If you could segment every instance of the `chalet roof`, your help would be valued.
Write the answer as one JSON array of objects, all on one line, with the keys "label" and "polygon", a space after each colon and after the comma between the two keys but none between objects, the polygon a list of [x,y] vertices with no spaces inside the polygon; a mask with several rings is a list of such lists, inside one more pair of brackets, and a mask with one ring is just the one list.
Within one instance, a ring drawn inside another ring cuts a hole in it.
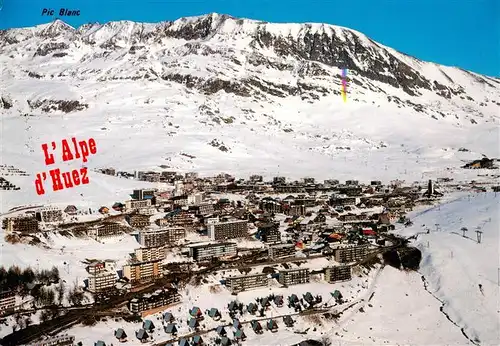
[{"label": "chalet roof", "polygon": [[106,346],[105,342],[101,340],[100,340],[96,342],[95,341],[94,346]]},{"label": "chalet roof", "polygon": [[189,321],[189,324],[188,324],[190,328],[194,328],[198,326],[198,322],[195,318],[191,318]]},{"label": "chalet roof", "polygon": [[258,306],[254,303],[252,302],[247,305],[247,311],[249,312],[253,312],[257,310],[258,308]]},{"label": "chalet roof", "polygon": [[283,296],[281,295],[276,295],[274,298],[274,300],[275,304],[282,303],[283,303]]},{"label": "chalet roof", "polygon": [[209,311],[208,315],[211,317],[214,317],[218,315],[219,314],[219,310],[216,308],[211,308]]},{"label": "chalet roof", "polygon": [[224,327],[225,326],[218,326],[216,329],[216,331],[219,335],[227,333],[226,332],[226,331]]},{"label": "chalet roof", "polygon": [[126,338],[127,336],[127,335],[123,329],[122,328],[118,328],[115,332],[114,334],[116,338],[120,339],[122,338]]},{"label": "chalet roof", "polygon": [[191,316],[195,316],[200,314],[201,312],[200,308],[196,306],[192,308],[189,312]]},{"label": "chalet roof", "polygon": [[189,342],[188,339],[182,338],[184,339],[180,339],[178,345],[181,346],[189,346]]},{"label": "chalet roof", "polygon": [[221,340],[221,345],[223,346],[227,346],[231,345],[231,340],[227,337],[222,337]]},{"label": "chalet roof", "polygon": [[303,298],[308,302],[313,301],[314,299],[314,298],[310,292],[307,292],[304,296],[303,294]]},{"label": "chalet roof", "polygon": [[277,329],[278,327],[278,326],[275,320],[273,319],[271,319],[267,321],[267,325],[268,329]]},{"label": "chalet roof", "polygon": [[245,336],[245,334],[242,329],[239,329],[234,332],[234,337],[237,338],[244,338]]},{"label": "chalet roof", "polygon": [[231,301],[228,305],[228,309],[231,310],[233,310],[237,308],[238,304],[239,303],[235,301]]},{"label": "chalet roof", "polygon": [[166,327],[165,325],[165,329],[164,329],[166,333],[172,333],[178,330],[177,329],[177,328],[175,324],[173,323],[169,323],[169,325],[168,323]]},{"label": "chalet roof", "polygon": [[147,332],[143,329],[142,328],[140,329],[136,332],[136,337],[140,340],[144,340],[148,338],[148,336]]},{"label": "chalet roof", "polygon": [[237,319],[233,319],[233,327],[237,329],[239,329],[241,326],[241,324],[239,320]]}]

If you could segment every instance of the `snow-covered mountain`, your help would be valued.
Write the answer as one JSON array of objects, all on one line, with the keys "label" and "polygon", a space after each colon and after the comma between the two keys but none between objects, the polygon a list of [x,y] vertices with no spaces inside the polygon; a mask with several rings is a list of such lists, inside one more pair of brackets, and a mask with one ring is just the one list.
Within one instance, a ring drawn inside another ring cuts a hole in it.
[{"label": "snow-covered mountain", "polygon": [[[419,179],[432,175],[448,176],[461,172],[462,160],[474,159],[483,154],[497,158],[500,96],[500,80],[455,68],[421,61],[384,46],[353,30],[325,24],[276,24],[212,14],[156,24],[135,23],[126,21],[84,25],[76,29],[58,20],[35,27],[0,31],[0,107],[2,115],[2,159],[5,164],[15,164],[31,173],[44,167],[40,144],[73,136],[83,139],[94,137],[99,153],[89,161],[88,167],[114,166],[119,169],[153,168],[165,163],[175,169],[213,173],[223,170],[238,174],[259,173],[266,175],[282,174],[294,177],[309,174],[322,178],[388,178]],[[342,68],[348,69],[347,103],[340,97]]]},{"label": "snow-covered mountain", "polygon": [[[282,98],[297,96],[304,100],[313,100],[332,95],[340,95],[340,68],[349,69],[349,82],[353,100],[367,101],[365,96],[376,95],[378,99],[445,118],[454,117],[457,111],[467,111],[465,115],[455,120],[489,121],[500,104],[498,100],[500,79],[483,76],[463,70],[420,61],[377,43],[361,33],[346,28],[322,24],[275,24],[235,18],[225,15],[212,14],[206,16],[186,18],[154,25],[124,21],[84,25],[76,29],[59,20],[32,28],[5,30],[0,33],[0,45],[3,54],[12,59],[8,69],[14,77],[29,76],[33,78],[56,80],[71,78],[81,80],[102,82],[113,80],[171,81],[210,95],[222,91],[240,96],[271,100],[271,96]],[[54,75],[53,67],[59,67],[60,72]],[[20,66],[18,73],[11,71]]]}]

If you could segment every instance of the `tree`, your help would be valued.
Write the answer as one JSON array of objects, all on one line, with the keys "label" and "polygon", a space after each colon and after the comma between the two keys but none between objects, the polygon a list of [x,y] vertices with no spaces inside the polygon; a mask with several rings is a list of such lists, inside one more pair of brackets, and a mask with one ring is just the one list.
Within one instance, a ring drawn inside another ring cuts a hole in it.
[{"label": "tree", "polygon": [[42,322],[46,322],[50,320],[51,319],[51,315],[49,311],[45,310],[43,310],[40,315],[40,321]]},{"label": "tree", "polygon": [[49,284],[50,278],[50,273],[48,270],[44,269],[42,269],[37,275],[37,281],[45,285]]},{"label": "tree", "polygon": [[33,322],[31,318],[31,316],[27,316],[25,321],[26,327],[29,327]]},{"label": "tree", "polygon": [[0,283],[3,287],[4,283],[4,282],[7,278],[7,270],[2,266],[0,266]]},{"label": "tree", "polygon": [[25,285],[34,281],[36,277],[34,272],[31,267],[28,267],[24,269],[21,275],[22,280]]},{"label": "tree", "polygon": [[323,346],[331,346],[332,344],[332,343],[329,337],[328,336],[324,336],[321,338],[321,342]]},{"label": "tree", "polygon": [[68,301],[73,305],[81,305],[82,302],[84,298],[84,293],[75,283],[75,286],[69,291],[68,296]]},{"label": "tree", "polygon": [[58,294],[58,299],[59,305],[62,305],[64,300],[64,295],[66,287],[65,286],[64,282],[61,280],[58,285],[56,289],[56,290]]},{"label": "tree", "polygon": [[54,266],[53,266],[50,272],[50,280],[52,283],[56,283],[60,281],[60,277],[58,268]]},{"label": "tree", "polygon": [[55,301],[55,293],[52,289],[43,287],[39,287],[41,288],[36,293],[32,293],[34,297],[37,304],[42,306],[53,305]]},{"label": "tree", "polygon": [[12,289],[17,289],[21,284],[21,271],[19,267],[17,266],[12,266],[8,269],[6,277],[6,284],[7,288]]}]

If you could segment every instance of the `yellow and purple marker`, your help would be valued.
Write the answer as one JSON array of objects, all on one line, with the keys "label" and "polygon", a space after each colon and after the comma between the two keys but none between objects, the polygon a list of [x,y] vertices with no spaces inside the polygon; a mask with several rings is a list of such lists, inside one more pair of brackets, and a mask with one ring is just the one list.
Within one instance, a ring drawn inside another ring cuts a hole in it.
[{"label": "yellow and purple marker", "polygon": [[346,102],[347,96],[346,87],[347,89],[346,77],[347,73],[347,69],[342,69],[342,87],[341,94],[342,92],[343,101]]}]

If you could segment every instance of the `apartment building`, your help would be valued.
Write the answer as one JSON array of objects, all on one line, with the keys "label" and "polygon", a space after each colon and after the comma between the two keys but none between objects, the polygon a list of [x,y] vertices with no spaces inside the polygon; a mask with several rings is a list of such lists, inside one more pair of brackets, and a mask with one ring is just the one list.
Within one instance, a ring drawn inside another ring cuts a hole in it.
[{"label": "apartment building", "polygon": [[241,220],[221,221],[217,218],[207,219],[208,236],[213,240],[217,240],[232,239],[237,238],[244,237],[248,235],[248,220]]},{"label": "apartment building", "polygon": [[290,205],[288,209],[285,210],[285,214],[291,216],[304,216],[306,213],[306,206],[302,205]]},{"label": "apartment building", "polygon": [[89,274],[95,274],[107,271],[112,272],[116,271],[116,265],[115,261],[111,260],[106,260],[102,261],[94,261],[87,265],[86,270]]},{"label": "apartment building", "polygon": [[6,233],[16,232],[27,233],[35,233],[39,231],[39,225],[38,221],[35,217],[27,215],[21,215],[19,216],[6,218],[3,225],[6,229]]},{"label": "apartment building", "polygon": [[281,201],[274,199],[270,197],[264,197],[259,203],[259,208],[264,211],[266,212],[273,213],[281,213],[283,210],[283,206],[281,202]]},{"label": "apartment building", "polygon": [[276,244],[278,245],[273,245],[269,246],[268,250],[268,254],[269,258],[274,259],[282,258],[291,256],[295,256],[296,252],[294,244]]},{"label": "apartment building", "polygon": [[336,197],[331,199],[330,200],[330,205],[334,207],[341,206],[352,206],[357,204],[357,199],[354,197]]},{"label": "apartment building", "polygon": [[193,218],[191,214],[183,211],[181,212],[176,212],[172,213],[169,215],[167,215],[167,219],[170,223],[171,224],[175,226],[186,227],[191,227],[193,224]]},{"label": "apartment building", "polygon": [[296,269],[284,270],[279,272],[278,282],[283,285],[287,286],[300,284],[309,283],[310,279],[310,274],[309,269],[305,268],[300,268]]},{"label": "apartment building", "polygon": [[187,196],[187,205],[198,205],[202,203],[203,201],[203,193],[199,192]]},{"label": "apartment building", "polygon": [[7,313],[14,311],[15,307],[15,301],[16,303],[15,295],[14,291],[8,290],[4,290],[6,291],[0,291],[0,316],[1,316]]},{"label": "apartment building", "polygon": [[281,233],[279,230],[279,223],[270,223],[263,225],[258,228],[258,232],[260,235],[260,239],[264,242],[269,244],[270,243],[276,243],[281,242]]},{"label": "apartment building", "polygon": [[138,209],[143,208],[147,208],[151,206],[151,199],[142,199],[138,200],[131,200],[125,201],[125,206],[127,210]]},{"label": "apartment building", "polygon": [[188,204],[188,196],[184,194],[180,195],[175,195],[171,198],[172,202],[175,206],[179,206],[180,207],[189,205]]},{"label": "apartment building", "polygon": [[189,251],[190,256],[196,261],[208,261],[214,258],[229,258],[237,255],[237,243],[231,243],[228,242],[224,243],[218,243],[190,246]]},{"label": "apartment building", "polygon": [[153,229],[140,231],[138,240],[141,245],[145,247],[157,247],[175,243],[182,239],[186,238],[186,230],[182,227],[177,227],[173,226],[162,229]]},{"label": "apartment building", "polygon": [[88,276],[88,288],[89,292],[94,293],[98,293],[107,292],[115,288],[116,278],[116,273],[109,271],[102,271]]},{"label": "apartment building", "polygon": [[94,239],[99,240],[99,239],[111,237],[119,235],[122,233],[123,227],[118,223],[103,223],[105,224],[89,229],[87,233],[89,237],[91,237]]},{"label": "apartment building", "polygon": [[74,336],[66,335],[61,335],[59,336],[54,336],[43,339],[29,344],[25,344],[24,346],[65,346],[74,345],[75,338]]},{"label": "apartment building", "polygon": [[133,191],[132,198],[135,200],[145,200],[147,199],[152,200],[154,196],[155,198],[156,189],[134,189]]},{"label": "apartment building", "polygon": [[141,208],[137,210],[137,213],[143,215],[151,216],[155,214],[157,210],[156,209],[155,207],[144,207],[146,208]]},{"label": "apartment building", "polygon": [[56,222],[62,222],[63,220],[63,211],[60,209],[53,207],[46,207],[48,208],[43,208],[36,212],[35,215],[36,219],[41,222],[51,223]]},{"label": "apartment building", "polygon": [[341,247],[334,249],[334,256],[336,261],[340,263],[345,263],[354,262],[363,259],[366,255],[368,251],[368,245],[360,245],[358,246],[349,246]]},{"label": "apartment building", "polygon": [[162,276],[159,265],[161,261],[157,260],[152,261],[138,262],[133,262],[128,264],[123,267],[123,276],[129,280],[132,283],[148,281],[152,281]]},{"label": "apartment building", "polygon": [[164,246],[159,246],[157,247],[151,247],[139,248],[135,249],[135,257],[138,261],[142,262],[159,260],[160,261],[165,259],[166,257],[166,247]]},{"label": "apartment building", "polygon": [[210,215],[214,213],[214,205],[211,203],[202,203],[198,205],[199,209],[198,210],[199,215]]},{"label": "apartment building", "polygon": [[131,214],[126,216],[126,220],[132,228],[133,227],[142,228],[150,225],[150,217],[149,215],[135,214]]},{"label": "apartment building", "polygon": [[336,266],[325,268],[325,281],[329,283],[332,283],[342,281],[346,281],[351,280],[352,276],[351,271],[351,267],[347,265],[339,265],[341,266]]},{"label": "apartment building", "polygon": [[143,318],[146,315],[153,313],[165,308],[167,306],[181,301],[181,297],[178,292],[175,288],[169,288],[167,289],[158,290],[151,294],[146,294],[141,297],[133,299],[129,301],[129,311],[135,314],[142,313]]},{"label": "apartment building", "polygon": [[226,279],[226,285],[231,292],[235,293],[258,287],[264,287],[268,286],[269,279],[267,274],[256,274],[252,275],[243,275],[228,277]]}]

